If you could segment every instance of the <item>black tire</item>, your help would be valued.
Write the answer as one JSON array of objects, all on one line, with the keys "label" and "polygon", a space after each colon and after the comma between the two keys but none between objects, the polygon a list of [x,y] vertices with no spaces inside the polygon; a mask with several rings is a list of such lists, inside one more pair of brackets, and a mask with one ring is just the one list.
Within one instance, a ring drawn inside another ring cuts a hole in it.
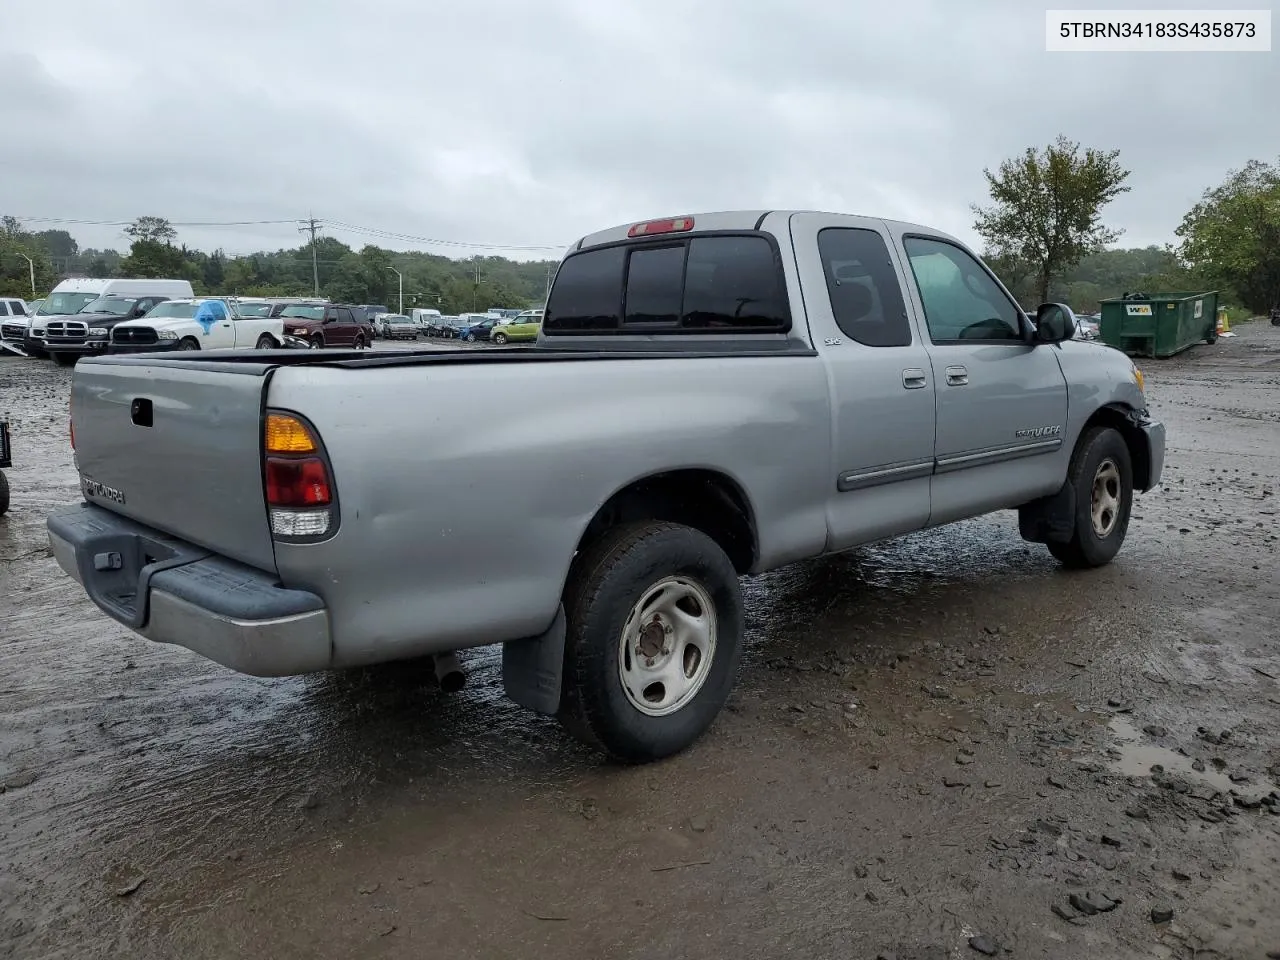
[{"label": "black tire", "polygon": [[325,345],[323,335],[318,334],[309,339],[310,349],[324,349]]},{"label": "black tire", "polygon": [[56,364],[63,367],[74,366],[78,358],[75,354],[57,352],[52,354],[52,356]]},{"label": "black tire", "polygon": [[1206,337],[1206,342],[1210,345],[1217,344],[1218,336],[1216,325],[1211,328]]},{"label": "black tire", "polygon": [[6,475],[0,469],[0,515],[7,513],[10,505],[10,490]]},{"label": "black tire", "polygon": [[463,339],[465,342],[472,343],[476,341],[476,336],[472,333],[467,333]]},{"label": "black tire", "polygon": [[354,349],[359,350],[367,349],[367,344],[363,335],[364,334],[357,334],[354,343]]},{"label": "black tire", "polygon": [[[1065,566],[1074,569],[1094,568],[1110,563],[1119,552],[1126,536],[1132,508],[1134,486],[1131,454],[1123,437],[1117,430],[1109,427],[1096,427],[1087,431],[1078,443],[1069,468],[1068,482],[1075,489],[1076,503],[1073,537],[1065,543],[1051,541],[1047,544],[1051,554]],[[1095,529],[1093,512],[1095,486],[1101,482],[1116,497],[1118,504],[1112,515],[1109,529],[1104,523],[1105,535]],[[1117,475],[1113,483],[1104,479],[1103,467],[1108,464],[1113,466]]]},{"label": "black tire", "polygon": [[183,351],[196,351],[200,350],[200,346],[198,342],[191,338],[183,338],[178,345],[178,350]]},{"label": "black tire", "polygon": [[258,338],[255,349],[264,350],[273,349],[278,346],[276,342],[272,336],[268,334],[263,334]]},{"label": "black tire", "polygon": [[[567,730],[584,743],[626,763],[644,763],[679,753],[703,735],[723,708],[733,684],[740,655],[744,628],[744,607],[738,575],[724,551],[703,532],[672,523],[651,521],[621,525],[607,532],[576,560],[564,596],[567,625],[563,695],[558,717]],[[695,582],[710,600],[715,614],[715,642],[704,680],[685,705],[662,717],[642,713],[630,700],[620,677],[621,636],[634,608],[666,577]]]},{"label": "black tire", "polygon": [[504,345],[508,339],[506,335],[502,333],[493,335],[492,339],[495,344],[500,345]]}]

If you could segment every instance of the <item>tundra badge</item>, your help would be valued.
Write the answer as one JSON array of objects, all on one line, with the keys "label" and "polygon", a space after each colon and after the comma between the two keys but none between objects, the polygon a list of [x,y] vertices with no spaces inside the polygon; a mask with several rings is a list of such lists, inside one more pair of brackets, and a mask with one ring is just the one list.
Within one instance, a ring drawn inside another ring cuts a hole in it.
[{"label": "tundra badge", "polygon": [[121,505],[127,503],[123,491],[106,485],[87,477],[82,474],[80,478],[82,492],[86,499],[99,498],[109,500]]},{"label": "tundra badge", "polygon": [[1061,426],[1054,425],[1020,429],[1015,432],[1015,436],[1019,439],[1030,439],[1051,438],[1060,436],[1061,432]]}]

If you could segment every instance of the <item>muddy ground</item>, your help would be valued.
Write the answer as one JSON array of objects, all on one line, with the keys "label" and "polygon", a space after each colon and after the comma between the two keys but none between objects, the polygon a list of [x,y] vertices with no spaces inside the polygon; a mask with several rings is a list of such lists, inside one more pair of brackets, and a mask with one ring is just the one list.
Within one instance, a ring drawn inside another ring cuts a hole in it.
[{"label": "muddy ground", "polygon": [[59,571],[45,548],[44,513],[78,496],[66,433],[69,372],[39,361],[0,360],[0,410],[14,425],[13,506],[0,531],[0,957],[737,958],[979,957],[975,947],[1036,959],[1280,956],[1280,693],[1280,578],[1276,569],[1280,480],[1280,330],[1254,322],[1216,345],[1146,365],[1152,408],[1170,429],[1165,485],[1140,501],[1122,557],[1103,571],[1066,575],[1003,514],[750,580],[750,646],[730,708],[700,745],[672,761],[633,770],[609,766],[502,698],[496,651],[469,653],[470,685],[458,695],[441,694],[414,668],[272,681],[238,676],[186,653],[138,639],[99,613]]}]

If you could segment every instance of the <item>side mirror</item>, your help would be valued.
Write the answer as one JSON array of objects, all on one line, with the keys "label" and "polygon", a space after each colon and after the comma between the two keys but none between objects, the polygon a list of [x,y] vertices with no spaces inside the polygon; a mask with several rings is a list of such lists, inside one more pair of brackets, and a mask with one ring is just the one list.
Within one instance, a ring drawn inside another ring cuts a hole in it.
[{"label": "side mirror", "polygon": [[1068,306],[1058,303],[1044,303],[1039,306],[1035,315],[1036,341],[1040,343],[1055,344],[1074,338],[1076,330],[1075,318]]}]

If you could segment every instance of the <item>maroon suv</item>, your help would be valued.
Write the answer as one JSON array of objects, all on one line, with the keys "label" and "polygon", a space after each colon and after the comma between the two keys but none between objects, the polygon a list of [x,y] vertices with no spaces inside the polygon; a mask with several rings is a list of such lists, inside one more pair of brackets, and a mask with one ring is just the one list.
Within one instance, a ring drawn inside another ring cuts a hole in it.
[{"label": "maroon suv", "polygon": [[279,318],[285,323],[285,335],[307,340],[312,348],[343,347],[368,348],[373,341],[373,327],[365,318],[363,311],[348,304],[294,304],[286,307],[279,313]]}]

